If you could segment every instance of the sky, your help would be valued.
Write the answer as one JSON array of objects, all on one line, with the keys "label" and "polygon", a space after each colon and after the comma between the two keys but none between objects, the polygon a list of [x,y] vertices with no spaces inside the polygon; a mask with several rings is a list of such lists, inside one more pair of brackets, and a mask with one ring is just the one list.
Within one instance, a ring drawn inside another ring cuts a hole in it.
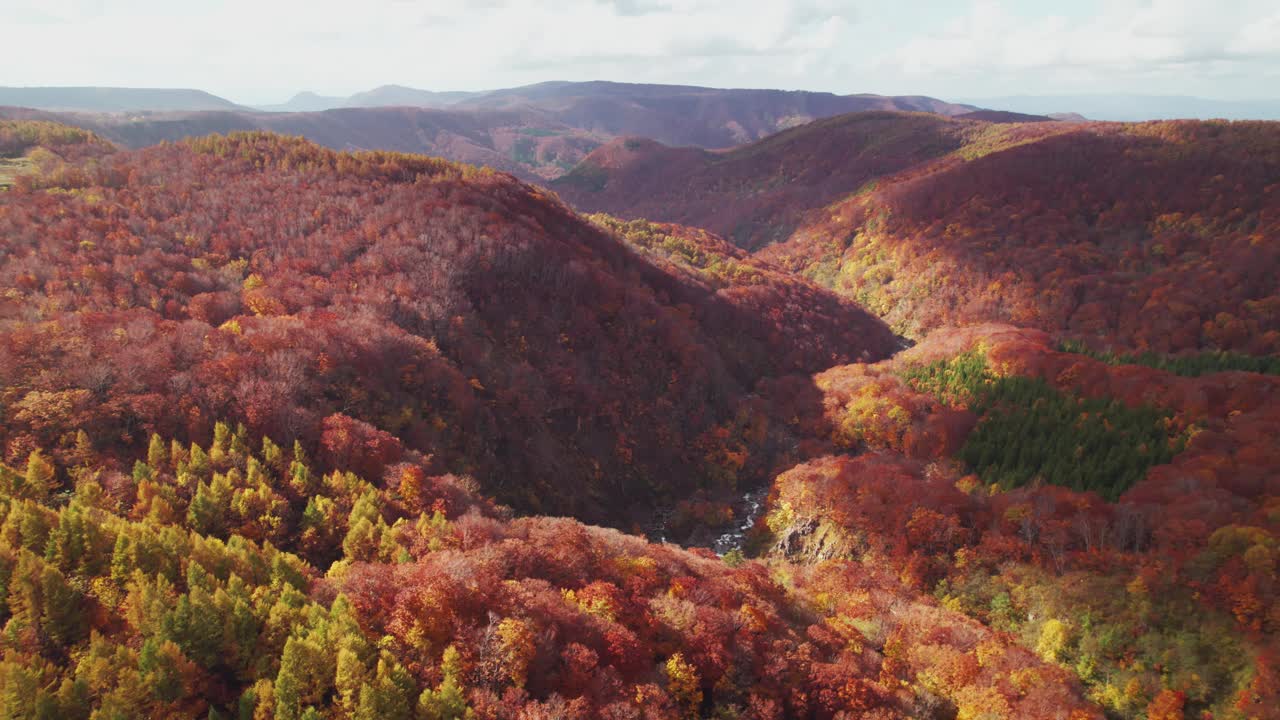
[{"label": "sky", "polygon": [[281,103],[302,89],[340,97],[388,83],[434,90],[483,90],[549,80],[595,80],[928,95],[950,99],[1029,95],[1130,93],[1188,95],[1228,100],[1273,99],[1280,95],[1280,1],[1263,0],[0,0],[8,62],[0,63],[0,86],[73,85],[198,88],[245,104]]}]

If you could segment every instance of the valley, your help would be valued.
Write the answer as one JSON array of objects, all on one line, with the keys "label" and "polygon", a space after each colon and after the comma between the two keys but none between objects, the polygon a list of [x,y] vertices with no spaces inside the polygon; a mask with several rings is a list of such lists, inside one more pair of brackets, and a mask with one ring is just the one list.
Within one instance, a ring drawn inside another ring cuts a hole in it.
[{"label": "valley", "polygon": [[923,718],[929,720],[1273,718],[1280,703],[1280,411],[1280,125],[1262,122],[1072,123],[913,99],[554,82],[479,96],[427,98],[441,107],[150,113],[132,117],[8,110],[0,130],[0,238],[0,708],[10,717],[404,718]]}]

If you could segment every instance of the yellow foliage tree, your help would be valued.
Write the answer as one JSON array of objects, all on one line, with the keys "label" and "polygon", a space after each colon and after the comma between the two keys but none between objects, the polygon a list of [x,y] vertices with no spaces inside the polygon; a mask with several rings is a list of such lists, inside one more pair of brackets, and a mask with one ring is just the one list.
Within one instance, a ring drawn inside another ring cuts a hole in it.
[{"label": "yellow foliage tree", "polygon": [[52,464],[38,449],[30,453],[24,480],[26,494],[33,499],[40,500],[47,498],[54,482],[55,469]]},{"label": "yellow foliage tree", "polygon": [[665,664],[668,691],[684,711],[685,717],[697,718],[703,695],[700,685],[700,677],[695,667],[684,659],[682,653],[674,653]]},{"label": "yellow foliage tree", "polygon": [[1048,662],[1058,662],[1069,641],[1069,629],[1064,623],[1055,618],[1047,621],[1041,629],[1040,635],[1036,647],[1036,652]]},{"label": "yellow foliage tree", "polygon": [[506,618],[500,622],[496,631],[499,642],[500,654],[504,670],[515,686],[524,688],[527,678],[528,668],[536,653],[535,636],[527,622],[514,618]]}]

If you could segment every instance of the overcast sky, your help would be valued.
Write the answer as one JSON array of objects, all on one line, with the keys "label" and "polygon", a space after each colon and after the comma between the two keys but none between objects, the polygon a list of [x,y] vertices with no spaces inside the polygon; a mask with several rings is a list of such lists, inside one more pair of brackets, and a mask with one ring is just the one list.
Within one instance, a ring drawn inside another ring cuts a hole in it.
[{"label": "overcast sky", "polygon": [[1224,99],[1275,98],[1280,84],[1280,1],[1267,0],[0,0],[6,60],[0,64],[0,85],[96,85],[200,88],[245,104],[283,101],[301,89],[340,96],[390,83],[436,90],[489,89],[554,79],[647,82],[929,95],[951,99],[1026,94],[1121,93],[1182,94]]}]

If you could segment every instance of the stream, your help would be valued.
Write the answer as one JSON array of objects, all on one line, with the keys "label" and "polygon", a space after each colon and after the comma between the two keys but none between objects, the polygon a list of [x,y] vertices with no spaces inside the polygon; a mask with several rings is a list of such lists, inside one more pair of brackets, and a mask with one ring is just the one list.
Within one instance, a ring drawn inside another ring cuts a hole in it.
[{"label": "stream", "polygon": [[[743,494],[733,505],[734,521],[732,529],[715,536],[710,542],[709,547],[718,555],[723,556],[734,550],[742,551],[747,534],[754,525],[764,506],[770,487],[766,485]],[[668,535],[668,522],[670,511],[660,511],[644,533],[650,540],[662,543],[672,542]],[[694,546],[709,546],[700,542]]]},{"label": "stream", "polygon": [[718,536],[711,547],[718,555],[723,556],[734,550],[742,551],[746,536],[754,525],[762,510],[770,488],[765,486],[744,494],[739,502],[734,504],[734,513],[736,518],[740,518],[736,523],[733,529]]},{"label": "stream", "polygon": [[[743,551],[746,537],[761,513],[771,488],[771,482],[745,493],[732,505],[735,521],[732,529],[715,536],[709,547],[718,555],[723,556],[735,550]],[[668,536],[668,527],[671,511],[669,507],[657,511],[643,528],[642,533],[651,541],[661,543],[673,542]],[[902,335],[897,335],[898,346],[893,355],[916,346],[916,342]],[[705,547],[704,542],[695,542],[690,546]]]}]

